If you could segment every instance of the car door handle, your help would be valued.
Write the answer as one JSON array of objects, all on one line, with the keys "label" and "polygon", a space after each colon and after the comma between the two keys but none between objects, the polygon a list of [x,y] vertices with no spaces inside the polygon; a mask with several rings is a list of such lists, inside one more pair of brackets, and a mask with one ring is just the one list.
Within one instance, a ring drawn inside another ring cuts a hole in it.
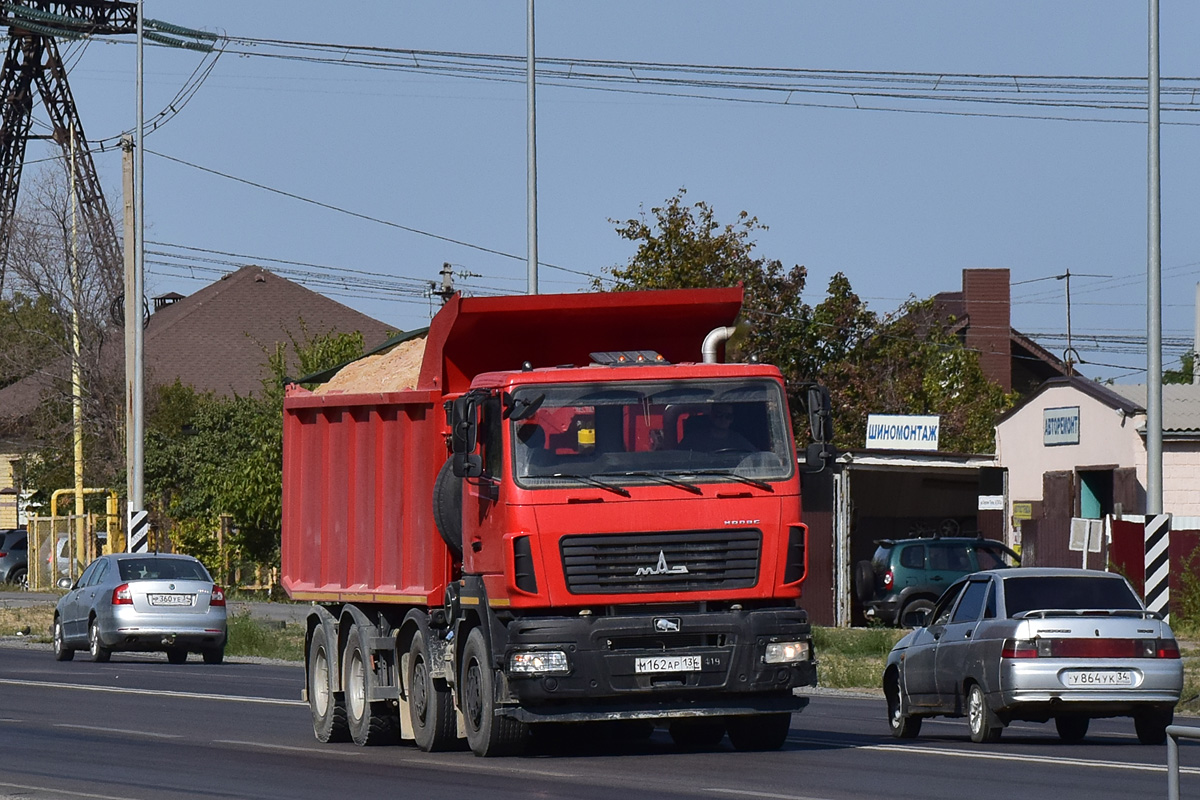
[{"label": "car door handle", "polygon": [[966,639],[970,639],[972,634],[970,630],[969,630],[964,633],[964,638]]}]

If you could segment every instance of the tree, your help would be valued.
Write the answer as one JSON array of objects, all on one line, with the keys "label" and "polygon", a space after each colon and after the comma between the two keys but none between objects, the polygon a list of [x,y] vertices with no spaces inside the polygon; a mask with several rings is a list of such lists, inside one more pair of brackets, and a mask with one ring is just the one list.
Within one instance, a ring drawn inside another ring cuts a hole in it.
[{"label": "tree", "polygon": [[1164,384],[1189,384],[1193,383],[1194,368],[1195,362],[1195,354],[1189,352],[1182,355],[1180,359],[1180,367],[1176,370],[1166,370],[1164,371],[1162,380]]},{"label": "tree", "polygon": [[308,336],[306,329],[301,340],[291,339],[291,348],[281,343],[265,354],[263,391],[256,396],[225,398],[199,393],[179,383],[156,388],[148,416],[145,463],[146,496],[156,524],[170,532],[176,547],[214,565],[218,557],[215,533],[221,513],[231,515],[235,532],[226,545],[234,558],[266,566],[277,564],[281,523],[283,379],[291,362],[304,374],[311,374],[361,356],[364,345],[361,333]]},{"label": "tree", "polygon": [[82,380],[82,413],[86,483],[93,486],[113,485],[113,476],[123,472],[123,429],[111,421],[120,418],[124,404],[124,382],[102,363],[103,345],[111,332],[110,315],[119,286],[120,265],[103,263],[92,250],[90,239],[72,214],[70,184],[64,162],[56,161],[40,172],[30,184],[12,226],[4,296],[0,303],[0,339],[5,343],[0,356],[0,386],[28,377],[40,377],[43,390],[40,406],[32,416],[9,422],[3,434],[34,450],[24,467],[26,485],[40,489],[37,499],[46,502],[52,489],[73,486],[72,329],[77,323],[80,334],[79,366]]},{"label": "tree", "polygon": [[5,344],[0,350],[0,389],[33,373],[49,362],[60,357],[69,347],[68,334],[60,317],[56,314],[48,296],[29,296],[16,291],[10,298],[0,299],[0,341]]},{"label": "tree", "polygon": [[[807,272],[799,265],[785,271],[780,261],[755,256],[752,234],[767,228],[743,210],[736,224],[721,225],[710,207],[702,202],[686,206],[683,189],[664,204],[616,226],[617,235],[639,244],[628,265],[608,270],[617,290],[730,286],[741,283],[746,290],[743,316],[751,323],[748,332],[741,334],[740,355],[777,365],[786,379],[792,409],[804,408],[806,383],[817,381],[829,387],[834,400],[835,444],[844,449],[864,444],[867,413],[939,414],[942,418],[942,448],[983,453],[993,448],[993,426],[999,413],[1012,402],[1001,389],[985,380],[976,355],[950,332],[950,320],[939,317],[932,301],[911,301],[891,316],[880,318],[855,294],[847,277],[839,272],[830,279],[825,300],[813,308],[801,301]],[[800,435],[806,423],[799,413],[793,418]]]},{"label": "tree", "polygon": [[[743,315],[751,324],[742,325],[729,347],[743,358],[753,358],[778,365],[787,379],[793,405],[803,401],[803,382],[813,374],[810,355],[804,347],[811,310],[800,300],[806,281],[806,270],[798,265],[785,269],[780,261],[755,256],[752,234],[767,228],[743,210],[734,224],[720,225],[713,210],[703,201],[688,207],[683,200],[687,190],[682,189],[664,204],[623,223],[612,220],[620,237],[639,244],[628,265],[608,269],[615,291],[675,288],[727,287],[741,284],[745,292]],[[602,289],[600,279],[593,286]]]}]

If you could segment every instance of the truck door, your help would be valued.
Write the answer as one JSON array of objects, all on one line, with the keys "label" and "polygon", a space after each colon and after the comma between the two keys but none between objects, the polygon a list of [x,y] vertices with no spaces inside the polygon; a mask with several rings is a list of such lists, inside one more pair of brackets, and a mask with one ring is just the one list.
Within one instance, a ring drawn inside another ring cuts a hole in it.
[{"label": "truck door", "polygon": [[479,478],[465,478],[463,497],[463,534],[464,568],[474,574],[502,573],[504,564],[501,515],[497,511],[504,474],[504,465],[502,441],[502,418],[500,398],[494,394],[482,403],[479,427],[479,441],[483,463],[483,473]]}]

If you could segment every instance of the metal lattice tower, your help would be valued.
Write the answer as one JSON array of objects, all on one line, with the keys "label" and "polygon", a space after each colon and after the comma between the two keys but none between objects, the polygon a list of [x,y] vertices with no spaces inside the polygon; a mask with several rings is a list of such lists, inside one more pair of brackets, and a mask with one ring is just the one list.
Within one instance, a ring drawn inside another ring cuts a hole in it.
[{"label": "metal lattice tower", "polygon": [[113,219],[105,200],[68,81],[55,37],[77,38],[91,35],[136,33],[137,3],[118,0],[77,0],[73,2],[52,2],[48,0],[24,0],[20,3],[0,3],[0,23],[9,26],[9,41],[0,81],[0,286],[2,290],[16,210],[26,145],[30,138],[46,138],[30,135],[35,90],[40,97],[50,119],[52,130],[50,136],[69,157],[71,131],[73,127],[75,158],[68,161],[74,164],[77,200],[89,240],[106,273],[120,275],[121,252]]}]

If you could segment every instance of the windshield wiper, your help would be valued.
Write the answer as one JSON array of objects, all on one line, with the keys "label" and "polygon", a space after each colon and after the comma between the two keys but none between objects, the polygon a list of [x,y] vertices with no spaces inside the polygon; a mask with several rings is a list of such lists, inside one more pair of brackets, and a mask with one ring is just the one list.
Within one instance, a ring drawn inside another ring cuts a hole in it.
[{"label": "windshield wiper", "polygon": [[607,490],[624,497],[632,497],[631,493],[623,487],[613,485],[589,476],[569,473],[555,473],[545,477],[560,479],[566,479],[575,480],[585,484],[590,485]]},{"label": "windshield wiper", "polygon": [[708,469],[704,470],[684,470],[674,471],[674,474],[715,476],[729,478],[747,485],[773,492],[773,487],[767,482],[738,474],[731,470]]},{"label": "windshield wiper", "polygon": [[626,472],[608,472],[596,473],[597,475],[609,477],[641,477],[648,478],[655,481],[680,488],[697,495],[703,494],[703,490],[697,485],[654,472],[648,471],[628,471]]}]

